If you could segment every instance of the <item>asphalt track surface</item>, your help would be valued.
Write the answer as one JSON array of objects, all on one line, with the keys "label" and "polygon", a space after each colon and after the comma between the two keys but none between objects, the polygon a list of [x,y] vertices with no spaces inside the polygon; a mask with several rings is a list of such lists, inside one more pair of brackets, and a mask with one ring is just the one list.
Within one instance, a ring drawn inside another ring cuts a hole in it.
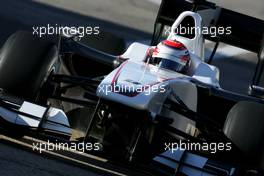
[{"label": "asphalt track surface", "polygon": [[[81,26],[100,26],[101,29],[115,34],[128,41],[145,41],[150,39],[153,28],[154,22],[158,8],[158,3],[152,3],[160,0],[73,0],[33,0],[12,0],[2,1],[0,7],[0,46],[9,35],[18,30],[28,30],[32,31],[32,26],[38,26],[50,24]],[[0,175],[11,176],[47,176],[69,176],[98,175],[86,169],[80,168],[60,161],[52,160],[46,157],[40,156],[32,153],[4,143],[0,143]],[[216,57],[217,59],[212,63],[218,66],[221,72],[220,83],[223,88],[243,93],[245,93],[248,85],[252,77],[256,62],[256,55],[247,51],[239,50],[221,45]],[[264,19],[264,4],[263,0],[258,0],[252,1],[246,0],[242,0],[237,4],[239,2],[226,0],[221,3],[227,7],[259,18]]]},{"label": "asphalt track surface", "polygon": [[68,164],[37,154],[33,154],[23,149],[16,147],[11,146],[8,144],[2,144],[1,142],[0,147],[0,175],[3,176],[74,176],[92,176],[105,175],[103,174],[99,174],[89,170],[80,168],[79,167]]}]

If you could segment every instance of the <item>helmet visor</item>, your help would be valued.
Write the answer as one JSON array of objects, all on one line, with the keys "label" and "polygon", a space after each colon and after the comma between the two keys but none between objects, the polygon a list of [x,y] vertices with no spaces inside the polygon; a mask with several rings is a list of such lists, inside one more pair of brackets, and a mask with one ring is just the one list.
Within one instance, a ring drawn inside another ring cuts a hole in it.
[{"label": "helmet visor", "polygon": [[178,72],[182,72],[181,73],[184,71],[185,65],[179,63],[171,60],[165,59],[161,59],[161,61],[159,63],[159,67],[162,68]]}]

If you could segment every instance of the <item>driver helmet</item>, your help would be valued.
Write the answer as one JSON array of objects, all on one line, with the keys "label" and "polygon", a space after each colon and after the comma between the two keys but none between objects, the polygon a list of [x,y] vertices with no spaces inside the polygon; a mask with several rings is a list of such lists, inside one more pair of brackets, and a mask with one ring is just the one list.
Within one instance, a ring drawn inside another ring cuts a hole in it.
[{"label": "driver helmet", "polygon": [[188,51],[186,47],[181,42],[174,40],[164,40],[157,45],[152,54],[152,58],[157,61],[158,64],[159,62],[159,67],[162,68],[166,69],[171,70],[182,73],[186,72],[189,66],[190,60],[190,56]]}]

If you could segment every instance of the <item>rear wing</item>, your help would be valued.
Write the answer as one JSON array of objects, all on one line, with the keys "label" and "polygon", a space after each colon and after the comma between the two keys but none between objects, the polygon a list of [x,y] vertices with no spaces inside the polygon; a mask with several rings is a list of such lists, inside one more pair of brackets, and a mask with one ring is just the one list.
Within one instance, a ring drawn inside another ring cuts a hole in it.
[{"label": "rear wing", "polygon": [[213,3],[202,0],[184,0],[162,0],[156,21],[152,41],[152,45],[156,45],[160,39],[163,30],[165,25],[171,26],[178,16],[184,11],[197,11],[201,16],[204,22],[203,22],[205,26],[212,25],[216,27],[231,27],[232,31],[231,35],[222,35],[219,37],[212,37],[208,35],[204,35],[204,38],[213,41],[221,42],[257,53],[261,50],[261,42],[263,38],[264,30],[264,22],[263,20],[252,17],[217,6]]},{"label": "rear wing", "polygon": [[249,94],[256,96],[254,92],[261,92],[261,95],[264,94],[264,87],[262,92],[259,86],[264,69],[264,20],[259,19],[224,8],[217,6],[213,3],[205,0],[162,0],[156,20],[151,44],[156,45],[160,41],[163,34],[164,28],[167,26],[171,26],[180,14],[185,11],[193,11],[199,13],[202,18],[203,22],[202,26],[209,27],[213,26],[217,28],[220,27],[228,28],[226,27],[231,27],[231,34],[227,35],[220,35],[216,37],[213,37],[209,35],[203,35],[204,38],[208,40],[213,41],[216,43],[214,48],[210,57],[207,61],[209,64],[212,62],[213,58],[218,46],[219,42],[221,42],[244,49],[248,50],[255,53],[258,53],[258,61],[252,81],[249,90]]}]

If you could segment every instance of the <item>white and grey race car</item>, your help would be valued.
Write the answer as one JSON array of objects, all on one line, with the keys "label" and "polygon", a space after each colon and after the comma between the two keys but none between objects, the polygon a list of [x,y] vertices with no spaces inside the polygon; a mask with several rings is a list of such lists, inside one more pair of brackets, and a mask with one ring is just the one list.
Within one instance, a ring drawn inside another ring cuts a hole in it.
[{"label": "white and grey race car", "polygon": [[[263,89],[258,84],[263,66],[263,44],[252,40],[254,47],[241,40],[240,47],[256,52],[260,50],[259,61],[249,95],[243,95],[224,90],[219,86],[219,69],[204,60],[204,39],[215,40],[198,32],[192,37],[178,35],[173,31],[185,20],[193,20],[194,27],[200,29],[207,25],[213,25],[209,21],[214,20],[216,25],[231,25],[234,29],[233,40],[224,37],[217,40],[238,46],[237,38],[242,34],[236,29],[245,26],[239,23],[230,24],[228,18],[240,18],[264,26],[263,21],[218,7],[211,3],[204,1],[191,2],[181,1],[165,1],[161,4],[151,45],[133,42],[121,56],[113,56],[85,45],[75,40],[75,36],[64,35],[51,39],[45,38],[38,38],[27,32],[20,31],[10,36],[1,49],[0,58],[0,132],[18,137],[26,135],[48,139],[52,137],[58,140],[92,143],[100,143],[100,150],[91,153],[120,161],[126,161],[143,164],[149,166],[158,174],[215,175],[235,175],[246,174],[254,168],[257,173],[261,173],[263,157],[258,154],[263,153],[264,120],[263,115],[264,110]],[[190,52],[190,66],[185,74],[162,68],[157,65],[147,62],[148,50],[159,42],[162,37],[162,31],[166,25],[171,25],[171,30],[168,39],[182,42]],[[193,150],[174,148],[181,143],[201,146],[221,143],[226,151],[200,148]],[[86,62],[75,64],[80,58]],[[77,74],[81,71],[89,74],[83,75]],[[255,36],[262,31],[255,31]],[[178,17],[175,21],[175,12]],[[249,163],[254,163],[252,167]],[[173,8],[177,9],[174,13]]]}]

